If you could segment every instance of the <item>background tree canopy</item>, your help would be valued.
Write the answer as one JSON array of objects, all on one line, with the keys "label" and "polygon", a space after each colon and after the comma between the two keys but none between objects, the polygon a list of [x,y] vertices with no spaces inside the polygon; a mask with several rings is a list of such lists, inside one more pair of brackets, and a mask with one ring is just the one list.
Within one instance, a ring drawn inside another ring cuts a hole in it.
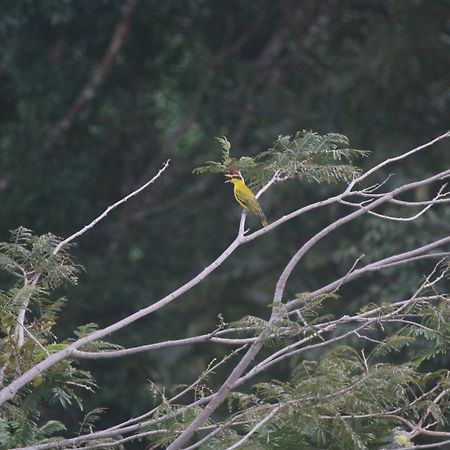
[{"label": "background tree canopy", "polygon": [[[65,1],[7,0],[0,3],[0,240],[9,240],[9,230],[21,225],[38,232],[67,236],[90,221],[106,207],[152,177],[168,157],[173,162],[163,178],[148,191],[126,205],[78,242],[75,261],[85,267],[78,286],[71,287],[56,334],[65,340],[76,327],[93,321],[103,327],[145,306],[188,280],[224,249],[235,234],[240,211],[221,175],[192,175],[193,169],[208,160],[220,160],[221,148],[213,137],[226,135],[232,144],[232,156],[252,156],[271,147],[278,135],[291,135],[302,129],[346,134],[355,148],[371,150],[370,165],[434,138],[449,128],[450,1],[349,0],[303,1],[240,0],[224,1],[186,0],[69,0]],[[229,322],[247,315],[267,317],[274,281],[299,244],[339,214],[338,208],[284,225],[283,232],[267,235],[255,246],[241,249],[216,273],[176,304],[114,336],[112,342],[127,346],[161,340],[198,334],[214,328],[220,313]],[[121,361],[83,362],[82,367],[91,370],[101,388],[95,398],[86,396],[86,410],[102,405],[110,410],[103,423],[108,426],[142,412],[153,399],[147,381],[173,385],[194,378],[221,350],[198,345],[136,356]],[[374,217],[362,219],[319,245],[302,264],[302,277],[293,277],[287,290],[292,294],[310,291],[347,270],[362,252],[368,261],[422,243],[448,228],[449,208],[437,210],[411,225],[384,222]],[[352,300],[333,303],[336,314],[383,296],[409,294],[421,265],[416,271],[388,272],[381,281],[373,278],[347,288],[343,297]],[[316,200],[336,187],[291,181],[275,187],[261,202],[270,221],[299,206]],[[439,167],[450,167],[450,152],[421,154],[416,165],[396,169],[399,177],[421,177]],[[272,376],[286,381],[291,369],[288,362],[274,367]],[[48,416],[73,414],[68,420],[78,421],[80,417],[55,406]],[[419,201],[428,194],[418,189],[414,194]],[[258,227],[250,217],[250,228]],[[367,168],[366,159],[357,163]]]}]

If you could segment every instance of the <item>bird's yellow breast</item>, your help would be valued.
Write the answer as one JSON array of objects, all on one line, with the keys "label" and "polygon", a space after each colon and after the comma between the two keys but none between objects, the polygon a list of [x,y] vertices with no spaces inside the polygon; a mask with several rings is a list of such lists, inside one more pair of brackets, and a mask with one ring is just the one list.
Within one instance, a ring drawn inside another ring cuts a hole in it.
[{"label": "bird's yellow breast", "polygon": [[233,183],[234,187],[234,195],[236,200],[244,210],[254,213],[260,217],[261,222],[264,227],[268,225],[267,219],[251,189],[247,187],[244,181],[240,178],[230,178],[229,181]]},{"label": "bird's yellow breast", "polygon": [[234,185],[234,195],[239,204],[245,209],[247,210],[251,209],[251,204],[256,200],[252,192],[246,185],[243,180],[237,179],[233,179],[232,181]]}]

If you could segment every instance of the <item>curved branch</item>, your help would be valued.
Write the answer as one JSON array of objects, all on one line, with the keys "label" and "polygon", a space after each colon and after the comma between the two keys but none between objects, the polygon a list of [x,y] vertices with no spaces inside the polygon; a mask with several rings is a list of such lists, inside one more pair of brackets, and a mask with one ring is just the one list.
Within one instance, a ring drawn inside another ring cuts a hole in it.
[{"label": "curved branch", "polygon": [[[369,211],[369,214],[386,220],[407,222],[408,221],[413,221],[422,215],[441,200],[450,193],[442,194],[442,192],[446,187],[448,183],[444,183],[441,187],[436,195],[432,200],[425,202],[427,204],[420,211],[412,216],[406,217],[399,217],[382,214],[374,211]],[[353,203],[345,200],[341,200],[341,204],[347,205],[353,207],[361,208],[364,202],[362,203]],[[444,202],[449,202],[450,199],[444,199]],[[389,203],[393,203],[395,199],[391,199]],[[412,206],[408,202],[404,202],[410,206]]]},{"label": "curved branch", "polygon": [[406,158],[422,150],[432,146],[437,142],[443,139],[450,137],[450,131],[447,132],[430,141],[407,152],[392,158],[388,158],[352,181],[349,185],[346,191],[351,192],[354,186],[362,181],[375,172],[384,167],[388,165]]},{"label": "curved branch", "polygon": [[118,201],[111,205],[100,215],[87,225],[78,231],[62,241],[57,245],[52,254],[58,253],[61,248],[96,225],[100,221],[104,218],[114,209],[122,204],[126,202],[131,198],[138,194],[145,189],[150,185],[156,181],[167,168],[170,162],[170,159],[168,159],[161,168],[156,175],[140,187]]},{"label": "curved branch", "polygon": [[[53,251],[53,255],[57,254],[61,249],[65,245],[95,226],[100,221],[107,216],[109,212],[127,201],[145,189],[151,184],[158,179],[168,166],[170,160],[167,161],[154,177],[142,186],[123,198],[107,208],[104,212],[90,223],[58,244]],[[24,343],[25,318],[29,303],[31,299],[31,295],[27,295],[20,306],[17,317],[17,323],[15,333],[19,349]],[[31,281],[26,280],[26,275],[24,272],[25,284],[29,284],[31,286],[35,286],[39,281],[41,274],[37,273],[32,277]]]},{"label": "curved branch", "polygon": [[279,407],[274,407],[269,414],[268,414],[260,421],[244,436],[237,442],[231,446],[226,449],[227,450],[233,450],[237,449],[242,445],[260,428],[266,423],[274,417],[281,408],[283,406],[277,406]]},{"label": "curved branch", "polygon": [[[450,176],[450,170],[447,170],[425,179],[403,185],[383,195],[367,205],[362,207],[358,210],[339,219],[327,226],[305,243],[291,259],[281,275],[277,283],[274,296],[274,302],[281,301],[284,291],[286,283],[292,272],[304,255],[317,243],[324,237],[341,226],[349,222],[370,211],[393,198],[399,194],[415,188],[435,181],[444,179]],[[252,238],[255,235],[260,235],[261,229],[248,236],[244,239]],[[278,221],[273,224],[274,226]]]},{"label": "curved branch", "polygon": [[89,359],[93,360],[114,358],[128,356],[139,353],[179,346],[209,342],[230,345],[241,345],[251,343],[257,338],[247,338],[237,339],[214,337],[216,333],[210,333],[208,334],[176,340],[172,340],[151,344],[144,345],[131,348],[117,350],[94,352],[75,350],[73,351],[71,356],[80,359]]},{"label": "curved branch", "polygon": [[[421,259],[439,257],[446,257],[450,255],[450,252],[442,252],[430,254],[423,254],[426,252],[440,246],[450,243],[450,235],[443,238],[415,249],[403,253],[397,254],[369,264],[359,269],[353,271],[321,288],[314,291],[309,294],[308,298],[313,298],[323,294],[331,292],[342,286],[342,285],[371,272],[401,264],[407,263]],[[286,310],[291,311],[299,305],[299,300],[290,300],[286,305]]]}]

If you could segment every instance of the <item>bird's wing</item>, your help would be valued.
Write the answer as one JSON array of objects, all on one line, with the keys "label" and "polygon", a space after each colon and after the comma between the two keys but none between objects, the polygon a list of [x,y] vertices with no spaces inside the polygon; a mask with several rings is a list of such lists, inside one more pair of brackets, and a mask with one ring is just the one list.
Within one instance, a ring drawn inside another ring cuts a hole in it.
[{"label": "bird's wing", "polygon": [[253,196],[249,198],[248,202],[248,206],[251,211],[256,213],[258,214],[262,212],[261,206],[260,205],[254,196]]},{"label": "bird's wing", "polygon": [[246,209],[251,211],[255,213],[259,213],[261,210],[261,208],[258,202],[249,188],[246,189],[238,190],[237,195],[237,199],[240,204]]},{"label": "bird's wing", "polygon": [[238,202],[244,209],[249,210],[250,208],[248,202],[248,195],[244,195],[246,194],[239,190],[235,190],[234,195],[235,193],[235,197]]}]

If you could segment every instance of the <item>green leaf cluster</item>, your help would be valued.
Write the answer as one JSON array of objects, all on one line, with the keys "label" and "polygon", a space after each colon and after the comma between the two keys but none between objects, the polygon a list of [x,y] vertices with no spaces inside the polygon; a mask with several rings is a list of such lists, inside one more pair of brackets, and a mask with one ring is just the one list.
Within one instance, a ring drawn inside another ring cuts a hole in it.
[{"label": "green leaf cluster", "polygon": [[[264,450],[287,449],[331,449],[342,450],[350,448],[366,450],[384,446],[388,448],[398,446],[399,440],[412,442],[409,437],[410,429],[405,429],[402,420],[414,423],[422,419],[424,426],[428,423],[446,429],[450,400],[448,392],[450,374],[448,370],[429,372],[423,370],[423,362],[448,352],[449,337],[449,304],[444,296],[436,303],[420,298],[398,316],[394,314],[397,307],[387,304],[382,308],[372,303],[363,309],[366,313],[376,308],[380,317],[390,314],[399,319],[399,325],[387,323],[382,326],[385,336],[373,341],[372,349],[366,353],[350,343],[332,346],[324,353],[307,353],[303,360],[297,360],[288,381],[274,379],[254,384],[250,391],[235,391],[228,395],[228,419],[218,424],[223,431],[201,448],[224,449],[236,442],[263,420],[276,408],[276,414],[255,432],[242,448]],[[283,347],[287,338],[294,342],[297,336],[303,336],[310,331],[316,334],[312,339],[323,339],[315,330],[315,325],[326,322],[329,318],[320,314],[324,301],[337,299],[336,293],[311,298],[308,292],[297,294],[302,315],[298,322],[283,315],[274,325],[255,317],[248,317],[231,324],[231,328],[257,334],[268,330],[268,344]],[[424,350],[414,357],[405,357],[409,348],[421,346]],[[393,354],[399,355],[395,364],[388,356]],[[370,328],[361,333],[373,333]]]},{"label": "green leaf cluster", "polygon": [[[6,385],[51,354],[64,349],[71,341],[58,341],[52,330],[67,299],[56,295],[56,289],[71,284],[75,284],[80,267],[76,266],[65,248],[55,254],[55,250],[61,239],[49,233],[39,236],[35,235],[28,229],[21,227],[12,232],[10,242],[0,242],[0,279],[5,287],[0,293],[0,368],[2,385]],[[25,388],[0,413],[0,449],[6,449],[40,442],[65,430],[65,426],[60,421],[50,420],[42,423],[41,416],[46,407],[53,405],[66,409],[75,406],[79,409],[83,410],[83,400],[79,392],[84,391],[93,392],[97,385],[90,373],[77,367],[74,361],[64,360],[38,376]],[[88,324],[77,331],[76,336],[88,334],[96,328],[96,324]],[[95,350],[111,347],[108,343],[98,342],[91,345],[89,349]],[[18,323],[18,314],[22,309],[26,312],[23,324]],[[24,338],[23,344],[19,344],[18,333],[22,329]]]},{"label": "green leaf cluster", "polygon": [[63,437],[60,433],[66,430],[65,426],[59,421],[55,420],[50,420],[41,425],[37,425],[40,416],[38,412],[31,413],[24,417],[22,411],[16,408],[10,406],[4,411],[0,417],[0,448],[6,450],[14,447],[46,442],[50,437],[54,439],[58,437]]},{"label": "green leaf cluster", "polygon": [[[296,366],[289,382],[273,380],[254,385],[252,394],[236,392],[231,395],[234,417],[239,417],[242,422],[247,422],[233,438],[234,442],[267,416],[275,407],[279,408],[277,414],[255,433],[244,448],[265,450],[286,449],[330,449],[343,450],[348,448],[366,450],[382,444],[392,443],[396,434],[397,417],[401,415],[405,420],[418,420],[432,404],[432,420],[444,425],[446,421],[444,412],[449,399],[439,404],[431,398],[413,403],[430,383],[430,379],[409,364],[394,365],[383,363],[368,363],[357,350],[347,345],[341,345],[330,350],[319,360],[304,361]],[[443,373],[431,380],[437,391],[441,392],[448,383],[448,373]],[[225,449],[229,437],[226,432],[223,437]]]},{"label": "green leaf cluster", "polygon": [[289,179],[297,179],[309,182],[328,183],[343,181],[348,182],[360,173],[360,169],[350,163],[356,158],[368,156],[369,152],[350,148],[348,138],[342,134],[332,133],[321,135],[312,131],[302,130],[293,135],[279,136],[270,149],[259,154],[254,157],[244,156],[237,159],[230,156],[231,143],[224,137],[218,139],[223,147],[222,158],[220,162],[210,161],[194,170],[194,173],[228,173],[231,167],[245,175],[247,183],[254,187],[259,187],[265,184],[276,174],[278,182]]}]

